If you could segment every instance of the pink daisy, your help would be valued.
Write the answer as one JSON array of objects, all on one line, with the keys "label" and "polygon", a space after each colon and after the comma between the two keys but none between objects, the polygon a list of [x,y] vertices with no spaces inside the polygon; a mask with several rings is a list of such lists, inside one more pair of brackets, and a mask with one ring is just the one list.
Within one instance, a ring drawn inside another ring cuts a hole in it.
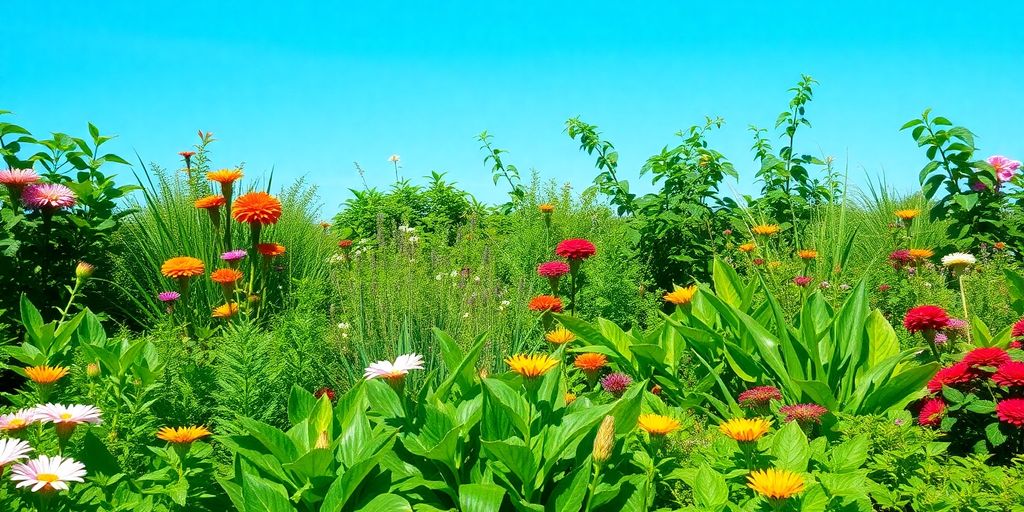
[{"label": "pink daisy", "polygon": [[52,210],[72,207],[76,202],[76,196],[72,190],[66,186],[61,184],[45,183],[40,184],[34,184],[26,186],[22,194],[22,200],[26,206],[33,209]]},{"label": "pink daisy", "polygon": [[12,466],[12,473],[11,480],[17,483],[15,488],[30,487],[32,492],[68,490],[67,481],[84,482],[83,478],[86,474],[85,465],[70,458],[58,456],[51,457],[41,454],[38,458]]},{"label": "pink daisy", "polygon": [[389,361],[378,361],[368,366],[365,370],[364,376],[366,379],[383,378],[389,381],[401,381],[408,372],[415,369],[419,370],[423,370],[423,356],[413,353],[399,356],[393,363]]}]

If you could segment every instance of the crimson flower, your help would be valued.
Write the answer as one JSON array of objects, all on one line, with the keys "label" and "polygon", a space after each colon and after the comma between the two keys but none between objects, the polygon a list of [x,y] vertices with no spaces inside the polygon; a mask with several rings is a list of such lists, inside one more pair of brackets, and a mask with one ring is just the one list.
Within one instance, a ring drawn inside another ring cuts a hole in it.
[{"label": "crimson flower", "polygon": [[753,408],[767,406],[773,400],[782,400],[781,392],[775,386],[757,386],[741,393],[738,397],[738,402],[741,407],[748,408]]},{"label": "crimson flower", "polygon": [[969,351],[963,358],[963,362],[967,364],[972,368],[976,369],[980,367],[996,367],[1011,360],[1009,354],[1001,348],[995,347],[982,347]]},{"label": "crimson flower", "polygon": [[1013,338],[1024,337],[1024,318],[1022,318],[1013,325],[1011,334]]},{"label": "crimson flower", "polygon": [[537,272],[539,276],[547,278],[555,278],[560,277],[570,272],[569,265],[561,261],[549,261],[538,265]]},{"label": "crimson flower", "polygon": [[962,361],[945,368],[940,369],[927,385],[928,390],[933,393],[938,393],[942,391],[943,386],[951,386],[972,381],[976,376],[971,367],[966,363]]},{"label": "crimson flower", "polygon": [[813,277],[803,276],[797,276],[792,279],[794,284],[800,287],[805,287],[809,285],[813,281]]},{"label": "crimson flower", "polygon": [[946,410],[946,405],[942,398],[933,397],[926,399],[919,413],[918,421],[921,426],[935,427],[939,426]]},{"label": "crimson flower", "polygon": [[996,414],[999,420],[1019,428],[1024,428],[1024,398],[1010,398],[998,402],[996,406]]},{"label": "crimson flower", "polygon": [[907,311],[904,320],[904,326],[910,333],[914,333],[922,331],[936,331],[945,327],[949,321],[949,317],[946,311],[942,307],[931,305],[924,305],[914,307]]},{"label": "crimson flower", "polygon": [[556,246],[555,254],[571,261],[576,260],[582,260],[593,256],[596,252],[595,246],[589,240],[576,238],[577,239],[565,239]]},{"label": "crimson flower", "polygon": [[1017,387],[1024,386],[1024,362],[1012,361],[1001,364],[991,378],[997,385],[1007,387]]},{"label": "crimson flower", "polygon": [[780,408],[779,412],[784,415],[787,422],[795,421],[803,425],[813,423],[821,423],[821,417],[829,412],[826,408],[816,404],[796,404],[792,405],[787,405]]}]

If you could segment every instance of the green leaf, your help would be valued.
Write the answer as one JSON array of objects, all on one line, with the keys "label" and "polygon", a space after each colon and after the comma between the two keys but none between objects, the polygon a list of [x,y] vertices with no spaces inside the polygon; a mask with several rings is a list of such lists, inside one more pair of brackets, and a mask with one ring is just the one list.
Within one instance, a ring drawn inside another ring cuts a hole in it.
[{"label": "green leaf", "polygon": [[489,484],[474,483],[460,485],[458,489],[460,510],[462,512],[499,512],[505,495],[505,490],[500,486],[493,484]]},{"label": "green leaf", "polygon": [[774,466],[796,472],[806,472],[811,453],[807,438],[797,422],[793,421],[788,423],[772,437],[769,453],[777,459]]},{"label": "green leaf", "polygon": [[246,473],[242,475],[242,493],[245,506],[245,512],[288,512],[296,510],[289,501],[285,488],[280,484],[265,480],[254,474]]},{"label": "green leaf", "polygon": [[365,505],[357,509],[357,512],[412,512],[413,508],[406,499],[394,494],[381,494],[374,498]]},{"label": "green leaf", "polygon": [[[578,465],[574,471],[560,480],[547,500],[546,512],[553,512],[582,510],[584,500],[587,493],[592,464],[589,458],[582,463]],[[498,508],[492,510],[496,512]]]},{"label": "green leaf", "polygon": [[870,443],[868,436],[866,434],[862,434],[848,440],[833,448],[830,455],[831,461],[831,470],[838,473],[843,472],[854,471],[860,468],[867,460]]},{"label": "green leaf", "polygon": [[714,510],[719,510],[723,508],[728,501],[729,495],[728,487],[724,477],[720,474],[704,464],[697,471],[694,482],[691,486],[693,490],[693,496],[695,504],[701,507]]}]

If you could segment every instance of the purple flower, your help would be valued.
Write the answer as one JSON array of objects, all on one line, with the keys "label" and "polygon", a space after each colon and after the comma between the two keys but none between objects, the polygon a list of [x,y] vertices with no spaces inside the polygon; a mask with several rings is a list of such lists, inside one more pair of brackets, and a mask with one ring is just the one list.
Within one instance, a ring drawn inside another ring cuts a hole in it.
[{"label": "purple flower", "polygon": [[167,303],[177,301],[180,297],[180,293],[173,291],[165,291],[158,294],[158,299],[163,302]]},{"label": "purple flower", "polygon": [[939,332],[934,335],[934,343],[937,345],[945,345],[948,341],[948,336],[941,332]]},{"label": "purple flower", "polygon": [[617,397],[621,397],[632,382],[632,378],[622,373],[616,372],[607,375],[601,379],[601,387],[607,392]]},{"label": "purple flower", "polygon": [[220,258],[225,261],[232,262],[240,260],[246,257],[247,253],[244,249],[236,249],[223,253]]}]

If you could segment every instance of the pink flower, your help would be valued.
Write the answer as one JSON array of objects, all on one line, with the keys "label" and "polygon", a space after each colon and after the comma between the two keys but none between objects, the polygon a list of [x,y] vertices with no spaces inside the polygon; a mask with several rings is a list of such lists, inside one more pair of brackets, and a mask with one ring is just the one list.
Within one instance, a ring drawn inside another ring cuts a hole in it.
[{"label": "pink flower", "polygon": [[1002,182],[1010,181],[1013,177],[1017,169],[1021,166],[1021,162],[1013,160],[1001,155],[995,155],[988,158],[987,162],[994,168],[997,178]]},{"label": "pink flower", "polygon": [[998,402],[996,406],[996,412],[998,419],[1002,422],[1010,424],[1019,428],[1024,428],[1024,398],[1011,398]]},{"label": "pink flower", "polygon": [[0,185],[4,185],[13,188],[20,188],[32,184],[37,183],[40,179],[37,173],[32,169],[8,169],[6,170],[0,170]]},{"label": "pink flower", "polygon": [[813,281],[813,277],[803,276],[797,276],[792,279],[794,284],[800,287],[805,287],[809,285]]},{"label": "pink flower", "polygon": [[748,408],[754,408],[763,407],[769,405],[772,400],[782,400],[782,395],[778,388],[771,386],[758,386],[749,389],[739,394],[738,398],[738,402],[741,407]]},{"label": "pink flower", "polygon": [[557,278],[569,273],[570,270],[569,265],[561,261],[548,261],[550,262],[541,263],[537,268],[537,272],[541,277],[550,278]]},{"label": "pink flower", "polygon": [[26,186],[22,194],[22,200],[26,206],[33,209],[52,210],[72,207],[76,202],[76,196],[72,190],[64,185],[48,183],[34,184]]},{"label": "pink flower", "polygon": [[616,372],[608,375],[601,379],[601,387],[607,392],[617,397],[621,396],[632,382],[631,378],[625,374]]},{"label": "pink flower", "polygon": [[980,181],[979,181],[972,183],[971,187],[974,191],[981,192],[988,190],[988,186],[984,183]]},{"label": "pink flower", "polygon": [[596,248],[590,241],[583,239],[566,239],[558,244],[555,251],[557,255],[572,261],[582,260],[593,256],[596,252]]},{"label": "pink flower", "polygon": [[180,298],[180,293],[173,291],[166,291],[158,293],[158,300],[165,303],[170,302],[174,302]]},{"label": "pink flower", "polygon": [[57,456],[50,457],[46,455],[41,455],[37,458],[30,460],[25,463],[19,463],[12,466],[12,472],[11,481],[16,482],[16,488],[28,487],[33,492],[59,491],[68,489],[68,482],[84,482],[83,478],[86,474],[85,465],[73,459]]},{"label": "pink flower", "polygon": [[826,408],[816,404],[797,404],[793,405],[787,405],[780,408],[779,412],[784,415],[787,422],[796,421],[802,425],[812,423],[821,423],[821,417],[829,411]]}]

